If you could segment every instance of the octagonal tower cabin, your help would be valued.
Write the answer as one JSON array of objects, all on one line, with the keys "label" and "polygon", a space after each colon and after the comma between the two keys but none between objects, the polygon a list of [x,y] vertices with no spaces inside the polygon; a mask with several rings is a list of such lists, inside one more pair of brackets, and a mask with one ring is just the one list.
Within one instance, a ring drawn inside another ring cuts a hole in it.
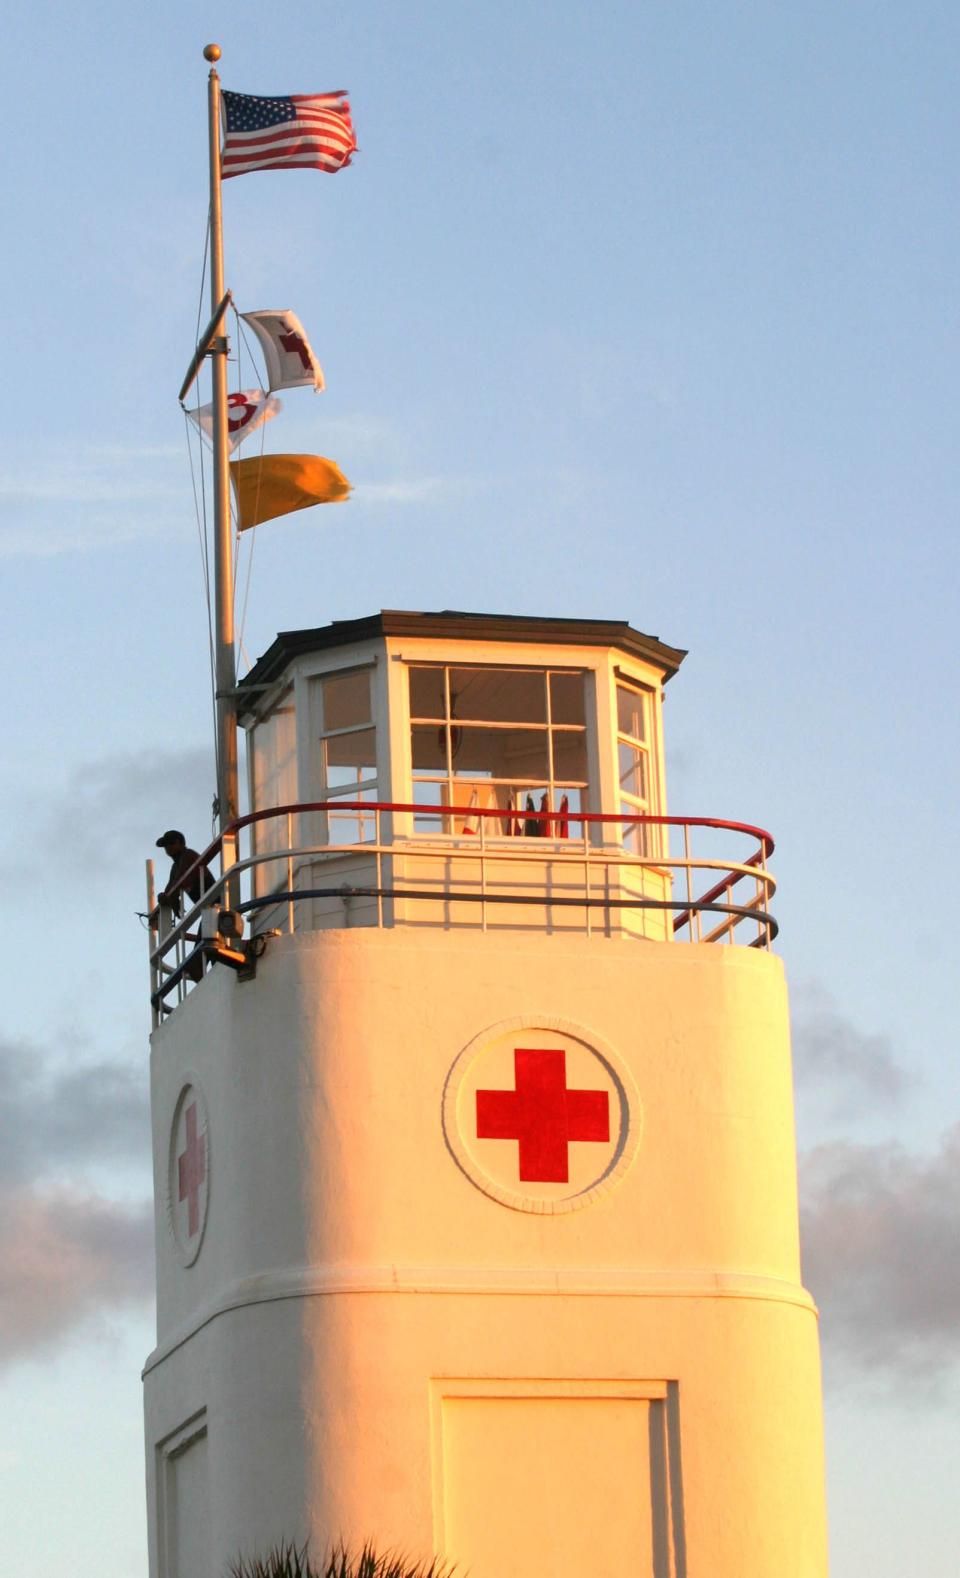
[{"label": "octagonal tower cabin", "polygon": [[[151,1081],[157,1238],[157,1346],[144,1369],[151,1578],[219,1578],[234,1558],[309,1539],[317,1556],[334,1539],[446,1556],[475,1577],[823,1578],[826,1569],[817,1313],[800,1280],[787,1001],[770,908],[769,837],[755,828],[667,818],[661,697],[685,654],[618,622],[386,612],[278,637],[240,686],[252,804],[203,907],[153,916]],[[228,893],[247,927],[239,944],[220,905]]]}]

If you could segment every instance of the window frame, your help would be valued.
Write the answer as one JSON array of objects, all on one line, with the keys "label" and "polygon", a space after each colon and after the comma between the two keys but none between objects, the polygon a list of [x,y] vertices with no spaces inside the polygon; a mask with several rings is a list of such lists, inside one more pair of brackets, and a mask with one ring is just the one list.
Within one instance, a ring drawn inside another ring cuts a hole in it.
[{"label": "window frame", "polygon": [[[251,812],[278,808],[282,804],[297,803],[299,796],[299,739],[296,691],[294,681],[290,679],[256,717],[246,734],[247,799]],[[270,727],[277,728],[281,714],[292,717],[293,747],[288,763],[292,765],[293,794],[290,800],[258,793],[258,757],[262,751],[257,744],[257,731]],[[266,818],[251,825],[251,852],[258,856],[271,854],[287,847],[287,828],[279,818]],[[253,891],[258,896],[282,885],[285,875],[278,877],[274,874],[272,862],[258,862],[253,869]]]},{"label": "window frame", "polygon": [[[613,698],[615,783],[617,815],[658,815],[660,799],[658,772],[658,732],[654,689],[640,679],[617,669],[613,674],[614,689]],[[662,853],[663,830],[655,824],[619,825],[619,840],[625,851],[644,859],[659,859]],[[630,748],[644,764],[646,794],[642,796],[623,787],[620,760],[621,745]],[[644,733],[641,737],[620,726],[620,694],[621,690],[637,698],[642,706]]]},{"label": "window frame", "polygon": [[[382,730],[378,727],[376,685],[377,666],[375,660],[316,672],[309,676],[312,694],[310,717],[311,776],[318,789],[317,799],[332,803],[338,799],[377,802],[382,774]],[[373,777],[360,778],[353,784],[333,786],[328,785],[327,741],[368,732],[373,732]],[[331,729],[325,727],[325,684],[360,674],[367,676],[368,714],[363,721]],[[377,812],[346,812],[339,816],[333,808],[320,813],[319,842],[335,848],[340,846],[332,835],[333,827],[356,825],[356,836],[342,840],[346,850],[357,844],[375,842],[377,834]]]},{"label": "window frame", "polygon": [[[470,807],[454,802],[454,784],[470,784],[470,772],[456,773],[454,739],[457,729],[545,735],[547,777],[484,777],[478,772],[474,781],[479,786],[508,790],[519,800],[521,794],[547,795],[547,805],[552,815],[558,815],[562,795],[579,794],[580,805],[569,809],[570,819],[575,821],[577,811],[589,809],[592,790],[591,773],[590,703],[587,680],[591,672],[586,666],[567,664],[524,664],[516,661],[490,662],[415,656],[404,659],[408,768],[411,803],[415,803],[418,784],[438,784],[442,798],[435,804],[426,804],[411,816],[412,834],[418,838],[458,838],[465,835],[442,823],[468,820]],[[460,718],[453,712],[452,672],[468,670],[488,673],[537,675],[542,681],[544,692],[544,721]],[[412,677],[415,669],[439,670],[443,678],[443,718],[414,712]],[[553,720],[552,676],[575,676],[580,680],[583,714],[581,723],[560,723]],[[434,771],[414,767],[414,729],[433,728],[444,733],[445,764]],[[579,779],[557,777],[554,748],[555,737],[564,734],[581,738],[586,777]],[[497,818],[483,818],[488,824],[484,836],[507,840],[511,835],[491,829]],[[509,810],[519,817],[525,808],[518,803],[501,808],[504,816]],[[432,824],[428,829],[416,824],[425,819]],[[558,835],[552,831],[547,837],[557,841]]]}]

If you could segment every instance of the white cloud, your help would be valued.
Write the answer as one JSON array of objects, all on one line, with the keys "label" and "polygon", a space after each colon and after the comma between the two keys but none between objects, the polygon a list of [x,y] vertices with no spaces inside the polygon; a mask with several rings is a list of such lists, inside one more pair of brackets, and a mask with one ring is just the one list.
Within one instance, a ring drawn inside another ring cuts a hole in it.
[{"label": "white cloud", "polygon": [[68,445],[45,454],[42,470],[34,462],[27,467],[19,455],[0,454],[0,501],[3,505],[0,527],[0,558],[45,557],[100,549],[121,542],[190,529],[193,524],[193,504],[184,451],[172,445],[123,446],[119,445],[84,446]]},{"label": "white cloud", "polygon": [[359,483],[353,487],[352,501],[358,504],[404,504],[437,498],[449,485],[441,478],[424,478],[417,480],[397,480],[389,482]]}]

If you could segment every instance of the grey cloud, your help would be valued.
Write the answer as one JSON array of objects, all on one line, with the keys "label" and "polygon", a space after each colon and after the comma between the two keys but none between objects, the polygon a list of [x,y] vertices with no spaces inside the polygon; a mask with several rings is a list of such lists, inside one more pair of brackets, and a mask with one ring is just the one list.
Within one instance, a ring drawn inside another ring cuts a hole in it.
[{"label": "grey cloud", "polygon": [[897,1059],[889,1036],[865,1033],[852,1023],[822,988],[807,986],[795,993],[793,1023],[794,1070],[801,1113],[828,1119],[854,1119],[868,1110],[894,1107],[914,1080]]},{"label": "grey cloud", "polygon": [[[161,753],[117,754],[96,759],[79,766],[60,791],[36,798],[15,821],[25,824],[33,821],[37,831],[29,838],[20,833],[17,846],[22,849],[37,845],[45,850],[47,869],[55,863],[91,882],[107,881],[121,870],[128,875],[149,854],[161,857],[160,874],[166,878],[166,856],[154,847],[157,835],[169,827],[181,828],[194,846],[202,850],[210,840],[211,806],[215,777],[212,752],[201,747]],[[18,856],[9,852],[4,864],[8,873],[16,872]]]},{"label": "grey cloud", "polygon": [[149,1300],[153,1294],[152,1209],[147,1202],[130,1207],[76,1191],[37,1192],[26,1189],[0,1187],[0,1364],[26,1358],[51,1348],[93,1317]]},{"label": "grey cloud", "polygon": [[41,1051],[30,1044],[0,1040],[0,1184],[17,1185],[95,1164],[118,1160],[148,1159],[150,1144],[149,1115],[146,1070],[107,1061],[53,1069]]},{"label": "grey cloud", "polygon": [[881,1379],[906,1376],[937,1378],[960,1358],[960,1217],[960,1123],[946,1132],[939,1149],[930,1155],[912,1155],[897,1143],[866,1145],[843,1142],[820,1146],[803,1157],[801,1165],[802,1219],[805,1279],[821,1308],[825,1356]]},{"label": "grey cloud", "polygon": [[182,827],[189,839],[202,849],[209,841],[210,805],[215,776],[211,751],[197,748],[165,753],[162,762],[152,755],[115,755],[84,764],[73,775],[66,797],[77,816],[67,828],[58,816],[59,828],[66,852],[84,864],[102,863],[133,850],[154,852],[155,839],[167,826]]},{"label": "grey cloud", "polygon": [[[50,1347],[95,1315],[149,1298],[153,1287],[152,1206],[145,1201],[131,1205],[107,1199],[83,1181],[84,1173],[112,1162],[140,1162],[149,1167],[150,1143],[146,1070],[107,1061],[55,1065],[37,1046],[0,1038],[0,1364]],[[79,1057],[75,1043],[66,1050]]]}]

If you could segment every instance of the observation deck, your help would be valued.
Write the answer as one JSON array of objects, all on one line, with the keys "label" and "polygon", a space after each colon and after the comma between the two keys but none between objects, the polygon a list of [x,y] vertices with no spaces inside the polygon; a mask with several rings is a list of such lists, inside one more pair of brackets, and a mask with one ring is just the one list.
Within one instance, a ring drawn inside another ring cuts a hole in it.
[{"label": "observation deck", "polygon": [[249,812],[226,829],[201,855],[201,865],[218,865],[214,885],[181,916],[156,904],[149,870],[151,1000],[155,1024],[198,984],[216,937],[231,930],[223,912],[243,917],[242,957],[250,964],[277,934],[364,926],[562,934],[701,944],[725,943],[769,950],[778,929],[769,908],[776,885],[768,867],[774,841],[765,830],[744,823],[668,815],[663,746],[662,691],[686,654],[619,622],[535,619],[455,613],[425,614],[383,612],[375,617],[280,635],[238,688],[240,719],[246,731]]}]

